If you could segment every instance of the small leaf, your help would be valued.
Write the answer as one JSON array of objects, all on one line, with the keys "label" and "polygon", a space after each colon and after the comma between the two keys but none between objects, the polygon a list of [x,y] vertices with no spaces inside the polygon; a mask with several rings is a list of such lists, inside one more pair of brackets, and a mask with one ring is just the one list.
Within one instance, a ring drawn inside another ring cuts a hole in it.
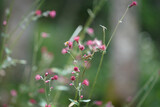
[{"label": "small leaf", "polygon": [[86,100],[79,100],[79,102],[90,102],[92,100],[88,99]]},{"label": "small leaf", "polygon": [[80,104],[76,101],[78,100],[74,100],[69,98],[69,99],[71,102],[69,105],[69,107],[72,107],[74,105],[78,105]]}]

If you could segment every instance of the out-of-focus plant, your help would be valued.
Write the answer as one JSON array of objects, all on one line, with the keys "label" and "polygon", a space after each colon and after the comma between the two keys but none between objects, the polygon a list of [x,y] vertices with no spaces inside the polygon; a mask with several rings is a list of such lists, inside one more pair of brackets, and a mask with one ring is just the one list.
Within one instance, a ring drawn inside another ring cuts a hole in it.
[{"label": "out-of-focus plant", "polygon": [[[107,28],[101,25],[103,32],[103,41],[97,39],[91,40],[84,42],[85,34],[94,35],[94,30],[90,26],[90,25],[101,8],[105,1],[105,0],[98,1],[93,10],[88,10],[89,17],[84,26],[79,26],[75,31],[69,40],[64,43],[65,47],[62,50],[62,54],[69,54],[70,58],[68,62],[64,68],[58,68],[51,65],[54,60],[54,54],[48,51],[47,47],[43,46],[44,40],[50,37],[50,34],[45,32],[35,33],[34,38],[34,45],[32,59],[32,64],[29,68],[30,73],[29,78],[28,85],[24,84],[20,85],[19,92],[13,89],[10,93],[12,97],[11,105],[15,105],[19,99],[22,104],[21,99],[18,98],[18,94],[25,95],[29,100],[24,103],[28,106],[42,106],[49,107],[53,106],[54,107],[59,106],[60,95],[62,91],[69,91],[72,87],[75,91],[74,94],[76,95],[71,98],[69,98],[70,102],[69,107],[76,106],[81,107],[82,103],[86,103],[86,106],[92,106],[92,104],[99,106],[113,107],[112,102],[107,102],[107,104],[102,105],[102,101],[94,101],[91,105],[92,95],[102,66],[103,58],[111,42],[118,27],[122,22],[128,10],[132,7],[137,5],[137,1],[134,1],[129,5],[117,24],[106,45],[105,39],[106,41],[105,35],[105,31]],[[6,10],[6,18],[3,22],[3,31],[1,35],[2,40],[0,52],[0,74],[3,75],[6,69],[16,65],[18,63],[22,64],[26,64],[26,60],[18,60],[11,57],[12,52],[11,52],[14,48],[16,44],[19,40],[23,33],[30,23],[39,19],[42,17],[48,17],[53,18],[57,15],[55,10],[42,12],[40,9],[41,5],[43,4],[45,0],[36,0],[32,7],[31,6],[32,11],[30,13],[26,14],[24,18],[22,19],[14,30],[8,33],[7,30],[8,21],[10,17],[11,8]],[[91,91],[88,92],[90,96],[85,96],[84,91],[87,85],[89,87],[89,80],[85,78],[86,71],[90,66],[92,60],[97,52],[101,52],[102,53],[100,61],[95,78],[92,85]],[[139,96],[147,85],[149,87],[148,89],[138,104],[139,107],[141,106],[148,94],[151,90],[155,84],[158,78],[157,74],[151,75],[151,77],[142,89],[138,93],[132,101],[128,106],[131,106]],[[10,47],[7,45],[12,36],[18,31],[18,35],[16,37],[11,43]],[[51,90],[56,90],[56,93],[55,93]],[[40,56],[37,55],[40,51]],[[18,29],[23,29],[19,31]]]}]

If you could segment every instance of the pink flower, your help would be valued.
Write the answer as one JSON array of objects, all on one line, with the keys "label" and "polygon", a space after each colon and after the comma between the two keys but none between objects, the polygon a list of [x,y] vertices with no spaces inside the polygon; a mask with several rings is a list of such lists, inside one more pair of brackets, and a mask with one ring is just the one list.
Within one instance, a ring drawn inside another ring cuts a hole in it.
[{"label": "pink flower", "polygon": [[48,106],[46,103],[45,107],[51,107],[50,103]]},{"label": "pink flower", "polygon": [[74,84],[71,83],[68,85],[72,86]]},{"label": "pink flower", "polygon": [[89,35],[93,35],[94,31],[93,28],[89,28],[88,27],[87,32]]},{"label": "pink flower", "polygon": [[87,86],[89,86],[89,81],[86,79],[81,83]]},{"label": "pink flower", "polygon": [[6,24],[7,26],[7,21],[5,19],[3,22],[4,27]]},{"label": "pink flower", "polygon": [[53,18],[56,16],[56,12],[57,11],[53,10],[49,12],[50,17]]},{"label": "pink flower", "polygon": [[48,72],[47,73],[46,71],[45,76],[48,76]]},{"label": "pink flower", "polygon": [[86,68],[90,68],[91,65],[90,62],[86,61],[84,61],[85,65]]},{"label": "pink flower", "polygon": [[7,104],[3,104],[2,107],[8,107],[8,105]]},{"label": "pink flower", "polygon": [[75,76],[71,76],[70,80],[71,79],[73,81],[76,79]]},{"label": "pink flower", "polygon": [[82,100],[83,96],[83,95],[81,95],[80,97]]},{"label": "pink flower", "polygon": [[80,44],[79,47],[80,50],[84,50],[86,48],[84,46]]},{"label": "pink flower", "polygon": [[72,48],[73,44],[73,42],[69,41],[68,44],[69,48]]},{"label": "pink flower", "polygon": [[42,32],[41,36],[44,38],[47,38],[48,36],[49,35],[45,32]]},{"label": "pink flower", "polygon": [[136,0],[135,2],[134,0],[129,6],[130,9],[132,6],[136,6],[137,4]]},{"label": "pink flower", "polygon": [[35,99],[31,99],[28,101],[32,104],[36,104],[37,103]]},{"label": "pink flower", "polygon": [[49,80],[46,80],[45,83],[49,83]]},{"label": "pink flower", "polygon": [[44,93],[45,92],[44,88],[41,88],[37,91],[40,93]]},{"label": "pink flower", "polygon": [[115,107],[113,106],[111,101],[107,102],[107,103],[105,107]]},{"label": "pink flower", "polygon": [[102,105],[102,101],[94,101],[94,104],[98,106],[101,106]]},{"label": "pink flower", "polygon": [[74,71],[79,71],[79,68],[78,67],[74,67]]},{"label": "pink flower", "polygon": [[57,80],[58,79],[58,75],[54,75],[53,78],[53,80]]},{"label": "pink flower", "polygon": [[49,107],[51,107],[50,103],[48,106]]},{"label": "pink flower", "polygon": [[93,45],[93,41],[92,40],[88,40],[86,44],[89,46],[89,45]]},{"label": "pink flower", "polygon": [[54,87],[50,87],[50,90],[54,89],[52,88]]},{"label": "pink flower", "polygon": [[94,39],[93,44],[97,46],[101,46],[102,45],[102,41],[97,39]]},{"label": "pink flower", "polygon": [[62,54],[66,54],[68,52],[66,48],[63,48],[61,52]]},{"label": "pink flower", "polygon": [[38,16],[40,16],[42,14],[41,10],[36,10],[35,14]]},{"label": "pink flower", "polygon": [[77,36],[73,39],[78,43],[80,38],[81,37]]},{"label": "pink flower", "polygon": [[132,100],[132,96],[129,96],[126,100],[128,101],[126,102],[131,102]]},{"label": "pink flower", "polygon": [[106,46],[105,45],[101,45],[99,48],[100,49],[103,51],[107,50],[106,49]]},{"label": "pink flower", "polygon": [[72,72],[73,75],[75,72]]},{"label": "pink flower", "polygon": [[44,45],[41,49],[42,54],[43,53],[47,52],[47,49]]},{"label": "pink flower", "polygon": [[11,90],[10,92],[13,97],[16,96],[17,96],[17,91],[15,90]]},{"label": "pink flower", "polygon": [[35,77],[36,80],[40,80],[41,78],[41,77],[38,73]]}]

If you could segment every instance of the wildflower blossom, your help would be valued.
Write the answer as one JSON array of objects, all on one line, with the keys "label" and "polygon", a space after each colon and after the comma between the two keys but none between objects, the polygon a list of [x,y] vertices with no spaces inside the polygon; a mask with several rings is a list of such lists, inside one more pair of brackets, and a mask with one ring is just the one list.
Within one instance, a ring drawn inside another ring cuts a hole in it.
[{"label": "wildflower blossom", "polygon": [[53,18],[56,16],[56,12],[57,11],[53,10],[49,12],[50,17]]},{"label": "wildflower blossom", "polygon": [[79,71],[79,68],[78,67],[74,67],[74,71]]},{"label": "wildflower blossom", "polygon": [[48,106],[46,103],[45,107],[51,107],[50,103]]},{"label": "wildflower blossom", "polygon": [[4,27],[6,24],[7,26],[7,21],[5,19],[3,22]]},{"label": "wildflower blossom", "polygon": [[89,86],[89,81],[86,79],[81,83],[87,86]]},{"label": "wildflower blossom", "polygon": [[36,80],[40,80],[41,78],[41,77],[38,73],[35,77]]},{"label": "wildflower blossom", "polygon": [[45,32],[42,32],[41,36],[44,38],[47,38],[48,36],[49,35]]},{"label": "wildflower blossom", "polygon": [[46,80],[45,83],[49,83],[49,80]]},{"label": "wildflower blossom", "polygon": [[80,97],[82,100],[83,96],[83,95],[81,95]]},{"label": "wildflower blossom", "polygon": [[66,45],[64,46],[69,46],[69,48],[72,48],[73,44],[71,41],[68,41],[64,43]]},{"label": "wildflower blossom", "polygon": [[68,44],[69,48],[72,48],[73,44],[73,42],[69,41]]},{"label": "wildflower blossom", "polygon": [[73,81],[76,79],[75,76],[71,76],[70,80],[71,79]]},{"label": "wildflower blossom", "polygon": [[72,86],[74,84],[71,83],[68,85]]},{"label": "wildflower blossom", "polygon": [[32,104],[36,104],[37,103],[35,99],[31,99],[28,101]]},{"label": "wildflower blossom", "polygon": [[79,47],[80,50],[84,50],[86,48],[84,46],[80,44]]},{"label": "wildflower blossom", "polygon": [[45,76],[48,76],[48,72],[47,73],[46,71]]},{"label": "wildflower blossom", "polygon": [[66,48],[63,48],[61,52],[62,54],[66,54],[68,52]]},{"label": "wildflower blossom", "polygon": [[48,106],[49,107],[51,107],[50,103]]},{"label": "wildflower blossom", "polygon": [[17,91],[15,90],[11,90],[10,93],[13,97],[16,96],[17,96]]},{"label": "wildflower blossom", "polygon": [[103,51],[107,50],[106,49],[106,46],[105,45],[101,45],[99,48],[100,49]]},{"label": "wildflower blossom", "polygon": [[8,105],[7,104],[3,104],[2,107],[8,107]]},{"label": "wildflower blossom", "polygon": [[38,16],[40,16],[42,14],[41,10],[36,10],[35,14]]},{"label": "wildflower blossom", "polygon": [[129,9],[130,8],[137,5],[137,3],[138,2],[134,1],[129,5]]},{"label": "wildflower blossom", "polygon": [[102,105],[102,101],[94,101],[94,104],[98,106],[101,106]]},{"label": "wildflower blossom", "polygon": [[37,91],[40,93],[44,93],[45,92],[44,88],[41,88]]},{"label": "wildflower blossom", "polygon": [[78,43],[80,38],[81,37],[77,36],[73,39]]},{"label": "wildflower blossom", "polygon": [[94,31],[93,28],[89,28],[88,27],[87,32],[89,35],[93,35]]},{"label": "wildflower blossom", "polygon": [[54,75],[53,78],[53,80],[57,80],[58,79],[58,75]]},{"label": "wildflower blossom", "polygon": [[50,90],[54,89],[52,88],[54,87],[50,87]]},{"label": "wildflower blossom", "polygon": [[106,105],[105,107],[115,107],[113,106],[111,101],[109,101]]},{"label": "wildflower blossom", "polygon": [[88,45],[88,46],[93,44],[93,41],[92,40],[88,40],[86,44]]}]

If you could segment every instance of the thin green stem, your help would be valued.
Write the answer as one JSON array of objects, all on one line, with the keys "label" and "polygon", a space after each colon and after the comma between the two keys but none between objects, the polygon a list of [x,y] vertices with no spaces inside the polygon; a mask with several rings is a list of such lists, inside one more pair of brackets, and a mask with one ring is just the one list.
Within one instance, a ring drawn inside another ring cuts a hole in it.
[{"label": "thin green stem", "polygon": [[[18,35],[14,41],[11,46],[11,49],[13,49],[19,39],[20,39],[23,34],[25,30],[23,29]],[[25,16],[23,20],[22,18],[22,20],[18,25],[14,31],[14,32],[10,34],[13,35],[22,23],[25,21],[26,17]],[[40,8],[44,2],[46,0],[42,0],[37,7],[36,10]],[[28,20],[29,20],[27,23],[25,28],[27,28],[31,21],[30,15]]]},{"label": "thin green stem", "polygon": [[157,75],[157,73],[156,71],[153,75],[152,73],[152,75],[145,84],[138,92],[136,95],[137,96],[134,96],[132,100],[127,106],[127,107],[131,107],[133,104],[138,98],[146,88],[146,87],[150,87],[149,86],[152,82],[153,80],[154,82],[154,77],[156,72]]},{"label": "thin green stem", "polygon": [[[92,96],[92,95],[97,79],[102,65],[103,59],[105,52],[106,51],[103,51],[100,62],[96,75],[96,76],[93,83],[90,94],[89,95],[89,100]],[[112,39],[115,34],[120,23],[121,23],[125,16],[128,10],[128,6],[127,9],[125,11],[123,15],[118,22],[114,30],[113,31],[113,32],[107,44],[106,49],[107,51],[109,44],[110,46],[110,43]],[[105,28],[103,27],[102,26],[103,30],[103,42],[105,45]],[[86,106],[88,107],[88,103],[89,104],[88,102]]]},{"label": "thin green stem", "polygon": [[89,96],[90,99],[92,96],[92,94],[96,84],[99,73],[101,69],[102,64],[105,52],[104,50],[103,53],[102,53],[100,62],[98,68],[95,79],[94,78],[94,83],[93,83]]},{"label": "thin green stem", "polygon": [[127,8],[124,13],[123,15],[116,25],[115,29],[114,29],[112,34],[107,44],[106,49],[107,50],[109,46],[111,41],[115,34],[120,23],[122,23],[123,20],[129,8],[127,6]]},{"label": "thin green stem", "polygon": [[104,5],[104,1],[106,0],[100,0],[102,1],[98,1],[100,2],[95,6],[93,10],[92,15],[90,15],[90,16],[87,20],[84,26],[82,32],[81,30],[80,36],[82,40],[84,39],[86,30],[90,25],[94,19],[96,15],[102,7]]},{"label": "thin green stem", "polygon": [[[89,60],[83,71],[82,75],[82,79],[83,78],[87,68],[89,63],[91,62],[93,58],[90,60]],[[92,58],[94,56],[95,52],[93,52],[91,56]]]},{"label": "thin green stem", "polygon": [[137,106],[137,107],[141,107],[141,106],[151,91],[155,85],[158,79],[159,75],[157,73],[157,76],[156,74],[153,82],[149,88],[140,101]]},{"label": "thin green stem", "polygon": [[45,87],[45,95],[47,103],[48,105],[49,103],[47,92],[47,87],[45,82],[44,81]]},{"label": "thin green stem", "polygon": [[[29,8],[29,12],[26,13],[22,19],[17,25],[13,31],[10,31],[12,32],[8,35],[13,35],[17,30],[19,27],[24,21],[28,15],[28,14],[32,9],[33,11],[33,9],[35,6],[40,0],[36,0],[32,5],[30,9]],[[38,5],[36,9],[39,9],[40,8]],[[41,2],[39,5],[41,4],[42,6]],[[43,2],[44,2],[44,1],[43,0]]]},{"label": "thin green stem", "polygon": [[[97,80],[98,77],[100,72],[103,61],[104,56],[105,52],[104,50],[102,53],[100,62],[98,68],[95,79],[94,80],[91,90],[89,96],[89,100],[92,96],[92,94],[94,90]],[[105,29],[106,31],[105,27],[101,27],[103,28],[103,42],[105,46]],[[89,102],[85,105],[88,107]]]}]

